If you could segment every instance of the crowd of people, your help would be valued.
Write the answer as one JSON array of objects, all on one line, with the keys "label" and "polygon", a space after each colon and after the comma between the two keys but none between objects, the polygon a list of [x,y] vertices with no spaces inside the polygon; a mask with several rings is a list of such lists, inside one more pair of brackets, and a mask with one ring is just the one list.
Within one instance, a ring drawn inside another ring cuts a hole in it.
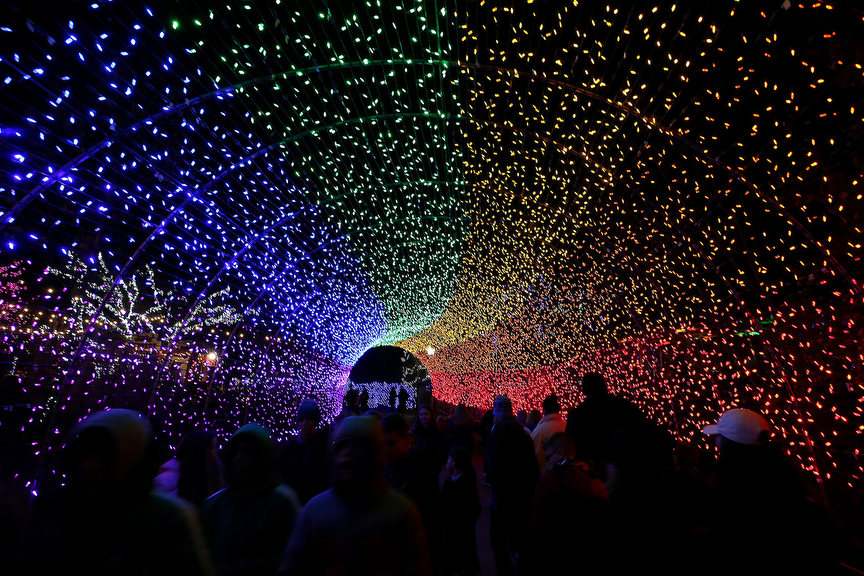
[{"label": "crowd of people", "polygon": [[[67,442],[66,484],[60,492],[37,497],[16,567],[26,574],[85,573],[90,574],[279,575],[350,574],[455,576],[481,574],[478,538],[488,538],[497,575],[594,574],[839,574],[839,544],[828,515],[798,469],[785,456],[766,419],[753,409],[731,408],[703,430],[716,441],[716,457],[680,442],[628,401],[609,392],[602,374],[590,373],[581,378],[584,400],[564,417],[556,395],[546,397],[538,414],[515,415],[511,399],[501,395],[479,422],[465,405],[455,406],[450,417],[440,422],[429,405],[420,405],[412,422],[398,410],[343,414],[328,425],[314,400],[301,403],[296,414],[296,435],[284,443],[274,443],[267,428],[253,422],[238,429],[219,452],[215,435],[205,430],[192,430],[180,441],[175,457],[155,469],[152,463],[153,435],[147,417],[121,408],[94,413],[80,423]],[[489,532],[478,531],[481,487],[489,490]]]}]

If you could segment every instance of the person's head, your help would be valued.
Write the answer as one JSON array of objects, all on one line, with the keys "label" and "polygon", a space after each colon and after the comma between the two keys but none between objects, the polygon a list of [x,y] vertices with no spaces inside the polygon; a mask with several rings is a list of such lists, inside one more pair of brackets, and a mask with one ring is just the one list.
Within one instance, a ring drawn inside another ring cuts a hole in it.
[{"label": "person's head", "polygon": [[493,421],[496,423],[500,422],[505,419],[513,416],[513,408],[511,400],[506,395],[501,395],[495,398],[492,411],[493,417]]},{"label": "person's head", "polygon": [[214,432],[203,429],[193,429],[184,434],[177,448],[176,458],[180,463],[180,472],[177,484],[177,495],[186,500],[200,505],[203,501],[209,495],[207,481],[219,474],[219,467],[217,441],[217,437]]},{"label": "person's head", "polygon": [[409,456],[413,443],[413,439],[409,431],[408,424],[403,416],[397,413],[391,413],[386,415],[380,420],[384,438],[384,458],[387,463],[391,463]]},{"label": "person's head", "polygon": [[342,497],[354,501],[368,498],[386,489],[386,481],[384,477],[384,437],[381,424],[378,420],[364,416],[350,416],[343,419],[336,430],[332,447],[331,483],[335,492]]},{"label": "person's head", "polygon": [[459,446],[450,449],[446,466],[448,472],[460,474],[469,470],[472,466],[471,455],[466,448]]},{"label": "person's head", "polygon": [[559,432],[552,435],[543,445],[547,463],[547,470],[552,468],[567,460],[573,460],[576,456],[576,445],[571,435],[564,432]]},{"label": "person's head", "polygon": [[589,372],[582,377],[581,384],[583,394],[588,398],[605,396],[608,392],[607,386],[604,378],[601,374],[594,372]]},{"label": "person's head", "polygon": [[731,442],[742,445],[751,446],[762,446],[768,443],[771,433],[770,425],[762,415],[754,411],[743,408],[734,408],[725,411],[716,424],[706,425],[703,429],[704,433],[715,438],[715,443],[720,451]]},{"label": "person's head", "polygon": [[471,413],[465,405],[464,403],[460,403],[455,407],[453,417],[453,426],[474,426],[474,419]]},{"label": "person's head", "polygon": [[83,420],[76,426],[67,447],[69,487],[78,495],[88,498],[103,499],[112,496],[128,496],[145,494],[150,490],[152,482],[152,458],[153,452],[152,433],[149,421],[141,413],[123,409],[112,409],[94,413]]},{"label": "person's head", "polygon": [[536,409],[533,409],[529,411],[526,421],[526,427],[532,430],[535,428],[542,418],[542,415],[540,411]]},{"label": "person's head", "polygon": [[223,450],[222,459],[225,475],[226,484],[231,488],[244,489],[266,482],[271,468],[274,451],[274,447],[268,429],[256,423],[250,423],[239,428],[231,437]]},{"label": "person's head", "polygon": [[193,429],[184,434],[177,448],[176,458],[180,462],[181,478],[186,471],[204,471],[208,466],[212,466],[217,463],[218,457],[217,437],[214,431],[203,429]]},{"label": "person's head", "polygon": [[544,399],[542,404],[543,414],[546,415],[557,413],[559,413],[561,408],[558,399],[554,393],[549,395]]},{"label": "person's head", "polygon": [[346,392],[344,396],[344,403],[350,411],[357,411],[359,404],[359,391],[353,388],[353,384]]},{"label": "person's head", "polygon": [[181,461],[198,461],[200,462],[211,461],[217,457],[217,437],[215,433],[209,430],[203,429],[192,429],[184,434],[177,448],[177,459]]},{"label": "person's head", "polygon": [[298,432],[301,440],[307,441],[314,436],[317,427],[321,420],[321,415],[320,410],[317,404],[314,400],[308,400],[301,403],[297,410],[296,419]]},{"label": "person's head", "polygon": [[519,410],[516,414],[516,419],[519,424],[523,426],[527,426],[528,413],[525,409]]},{"label": "person's head", "polygon": [[425,428],[429,429],[434,427],[433,416],[432,412],[428,404],[422,404],[418,407],[417,414],[417,422]]}]

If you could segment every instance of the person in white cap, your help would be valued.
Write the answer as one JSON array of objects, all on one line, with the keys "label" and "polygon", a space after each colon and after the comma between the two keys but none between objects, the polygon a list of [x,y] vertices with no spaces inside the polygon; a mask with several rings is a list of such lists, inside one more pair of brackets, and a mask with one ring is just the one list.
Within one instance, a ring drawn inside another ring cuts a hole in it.
[{"label": "person in white cap", "polygon": [[733,408],[724,412],[718,422],[704,427],[704,433],[715,437],[719,442],[722,437],[740,444],[753,446],[766,444],[770,438],[770,427],[766,419],[761,415],[751,410],[740,408]]},{"label": "person in white cap", "polygon": [[723,552],[717,558],[717,574],[757,575],[776,574],[833,574],[836,564],[834,531],[827,514],[802,476],[802,472],[771,439],[771,427],[765,417],[751,409],[733,408],[724,412],[716,423],[704,426],[703,431],[714,438],[718,451],[716,474],[711,490],[711,511],[708,528],[711,541]]}]

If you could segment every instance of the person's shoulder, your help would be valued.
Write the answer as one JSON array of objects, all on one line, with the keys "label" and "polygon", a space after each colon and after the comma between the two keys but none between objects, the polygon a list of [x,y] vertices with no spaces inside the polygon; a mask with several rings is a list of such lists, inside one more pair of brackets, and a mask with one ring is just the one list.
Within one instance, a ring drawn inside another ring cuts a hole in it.
[{"label": "person's shoulder", "polygon": [[179,472],[180,468],[180,461],[176,458],[172,458],[160,464],[159,473],[166,472]]},{"label": "person's shoulder", "polygon": [[225,487],[206,498],[202,504],[201,507],[202,512],[208,512],[221,505],[228,496],[229,492],[227,487]]},{"label": "person's shoulder", "polygon": [[147,516],[156,520],[161,525],[172,523],[181,519],[186,522],[197,522],[197,510],[191,503],[175,495],[153,491],[148,494],[146,504]]},{"label": "person's shoulder", "polygon": [[586,398],[583,401],[569,409],[567,415],[568,419],[572,417],[579,417],[583,415],[587,412],[590,412],[595,409],[596,401],[595,399]]},{"label": "person's shoulder", "polygon": [[296,491],[291,487],[286,484],[281,483],[274,488],[271,497],[279,501],[287,502],[295,511],[299,511],[302,506],[301,501]]},{"label": "person's shoulder", "polygon": [[400,516],[404,515],[409,516],[419,516],[419,509],[412,499],[399,491],[391,487],[384,494],[379,501],[377,506],[378,510]]},{"label": "person's shoulder", "polygon": [[304,510],[313,510],[332,506],[338,499],[333,489],[332,488],[324,491],[312,497],[303,507]]},{"label": "person's shoulder", "polygon": [[175,495],[156,491],[151,491],[148,495],[148,504],[154,506],[165,508],[184,508],[193,507],[192,504],[180,497]]},{"label": "person's shoulder", "polygon": [[613,405],[624,408],[639,410],[638,405],[633,401],[626,397],[611,393],[606,396],[606,402]]}]

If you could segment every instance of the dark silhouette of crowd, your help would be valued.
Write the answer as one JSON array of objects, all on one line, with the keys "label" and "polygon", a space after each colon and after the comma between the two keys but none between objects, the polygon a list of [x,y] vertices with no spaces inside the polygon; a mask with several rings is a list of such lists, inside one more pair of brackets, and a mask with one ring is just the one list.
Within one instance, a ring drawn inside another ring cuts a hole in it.
[{"label": "dark silhouette of crowd", "polygon": [[[36,499],[19,557],[12,565],[23,573],[238,575],[392,574],[442,576],[481,575],[481,550],[490,547],[495,574],[542,575],[557,573],[610,575],[639,573],[720,575],[735,574],[845,574],[839,561],[842,547],[819,495],[787,457],[764,416],[748,408],[730,407],[703,430],[716,443],[716,456],[687,444],[644,415],[637,405],[610,392],[602,375],[590,372],[581,378],[584,400],[563,418],[557,395],[548,394],[530,426],[518,420],[510,397],[497,396],[487,418],[461,404],[437,418],[435,405],[420,404],[413,422],[395,406],[344,415],[327,424],[315,400],[302,401],[295,414],[296,435],[277,444],[266,427],[252,422],[237,429],[219,452],[213,432],[195,428],[182,437],[174,457],[154,467],[154,437],[147,417],[129,410],[106,410],[88,416],[72,431],[66,449],[66,486]],[[483,512],[480,493],[488,488],[488,533],[478,528]]]}]

